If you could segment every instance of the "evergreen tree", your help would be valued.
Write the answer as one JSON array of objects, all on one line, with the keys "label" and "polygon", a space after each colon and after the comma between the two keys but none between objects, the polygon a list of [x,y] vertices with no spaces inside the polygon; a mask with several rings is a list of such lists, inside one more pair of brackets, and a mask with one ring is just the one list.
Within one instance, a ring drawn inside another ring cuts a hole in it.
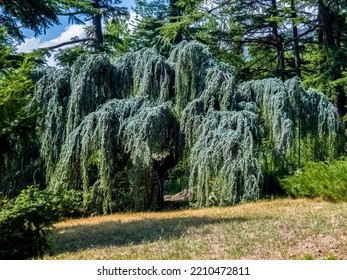
[{"label": "evergreen tree", "polygon": [[222,28],[211,30],[210,36],[210,40],[220,42],[220,51],[230,54],[234,53],[238,54],[237,64],[231,60],[226,62],[236,65],[238,75],[238,79],[245,80],[252,78],[278,77],[283,80],[297,75],[301,76],[300,62],[301,64],[300,49],[300,40],[303,36],[298,33],[298,26],[306,29],[307,15],[303,12],[305,9],[300,1],[274,0],[266,0],[254,1],[245,0],[241,1],[215,1],[215,6],[210,9],[210,13],[217,16],[219,24]]},{"label": "evergreen tree", "polygon": [[76,38],[76,39],[66,42],[64,42],[58,45],[47,48],[50,49],[54,49],[65,45],[84,42],[88,42],[92,43],[93,47],[98,50],[102,50],[104,41],[104,36],[102,28],[102,20],[106,23],[113,20],[128,16],[128,12],[126,8],[117,6],[123,1],[119,0],[80,0],[76,1],[72,0],[60,0],[60,15],[67,16],[69,17],[69,23],[85,24],[85,21],[92,20],[92,27],[87,29],[87,38],[83,39]]},{"label": "evergreen tree", "polygon": [[23,28],[27,28],[33,30],[36,35],[44,33],[47,29],[55,24],[59,23],[57,15],[59,11],[59,3],[55,0],[40,0],[36,1],[28,0],[8,0],[4,1],[0,1],[0,26],[5,27],[7,32],[16,39],[23,40],[24,38],[22,31]]},{"label": "evergreen tree", "polygon": [[135,0],[135,11],[137,16],[136,21],[136,25],[133,36],[133,48],[137,50],[143,47],[155,47],[163,54],[169,55],[167,54],[172,48],[183,40],[190,40],[195,39],[193,35],[197,32],[195,24],[202,17],[200,12],[198,12],[198,6],[204,1],[200,0],[191,0],[187,1],[177,0],[158,0],[154,1],[142,0]]},{"label": "evergreen tree", "polygon": [[15,195],[19,193],[20,189],[28,184],[32,184],[37,161],[32,160],[38,156],[38,147],[35,143],[35,114],[29,112],[26,107],[31,98],[34,89],[33,74],[33,70],[37,60],[34,54],[24,55],[16,54],[12,46],[12,39],[6,36],[6,31],[0,27],[0,176],[2,179],[0,183],[0,189],[5,190],[8,195]]},{"label": "evergreen tree", "polygon": [[140,210],[161,208],[163,204],[163,185],[169,170],[178,166],[186,168],[189,175],[188,184],[191,204],[196,206],[227,205],[258,199],[269,189],[272,181],[283,175],[298,169],[303,162],[334,159],[341,154],[341,124],[335,113],[335,109],[326,97],[311,90],[306,91],[300,88],[298,79],[290,79],[284,83],[278,79],[269,79],[249,82],[237,85],[232,74],[216,61],[207,48],[200,43],[183,41],[172,50],[167,60],[152,49],[147,48],[121,56],[113,64],[106,55],[97,54],[84,59],[80,58],[73,66],[48,73],[38,82],[33,103],[44,111],[42,118],[38,123],[41,158],[44,163],[47,187],[58,190],[69,189],[84,191],[84,203],[92,211],[107,213],[112,211],[130,209]]},{"label": "evergreen tree", "polygon": [[135,22],[134,31],[132,35],[132,47],[134,50],[138,50],[144,47],[154,47],[161,51],[164,47],[164,53],[166,47],[163,43],[162,37],[158,28],[162,27],[168,20],[170,12],[169,11],[169,0],[157,0],[153,1],[143,0],[135,0],[135,8],[134,10],[136,14]]},{"label": "evergreen tree", "polygon": [[[61,66],[72,65],[78,57],[84,54],[99,52],[112,52],[115,54],[123,53],[129,49],[127,45],[129,40],[128,29],[125,22],[128,18],[129,14],[128,10],[124,7],[118,6],[123,2],[120,0],[81,0],[77,1],[71,0],[59,0],[60,4],[60,15],[69,17],[69,23],[85,24],[85,21],[92,20],[92,26],[85,26],[86,38],[71,38],[71,40],[46,48],[48,51],[57,49],[64,46],[79,43],[77,46],[66,49],[59,49],[57,54],[55,56]],[[104,21],[106,31],[101,27]]]},{"label": "evergreen tree", "polygon": [[345,20],[347,4],[345,1],[325,1],[321,0],[316,3],[317,10],[316,21],[318,28],[312,43],[308,51],[304,53],[309,64],[304,74],[304,84],[315,87],[322,91],[329,96],[334,98],[338,113],[342,118],[346,113],[346,79],[345,70],[347,66],[347,60],[345,55],[347,44],[347,25]]}]

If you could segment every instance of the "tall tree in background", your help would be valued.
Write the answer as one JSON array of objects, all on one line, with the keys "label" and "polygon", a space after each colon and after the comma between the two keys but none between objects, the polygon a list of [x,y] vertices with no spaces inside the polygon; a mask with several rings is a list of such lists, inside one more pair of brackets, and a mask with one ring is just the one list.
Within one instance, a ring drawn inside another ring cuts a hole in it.
[{"label": "tall tree in background", "polygon": [[60,0],[60,15],[69,17],[69,22],[71,23],[84,24],[91,19],[92,23],[91,27],[87,27],[87,37],[84,39],[74,38],[73,40],[54,46],[53,46],[48,49],[54,49],[60,47],[64,45],[83,42],[91,42],[95,49],[102,49],[104,41],[104,36],[102,26],[103,21],[107,24],[109,21],[123,17],[127,17],[129,14],[125,7],[117,6],[123,2],[120,0],[80,0],[76,1],[72,0]]},{"label": "tall tree in background", "polygon": [[300,52],[299,35],[298,26],[296,20],[297,22],[298,15],[296,6],[296,2],[295,0],[291,0],[290,2],[290,6],[291,12],[290,10],[291,16],[292,31],[293,43],[293,50],[294,60],[295,70],[296,76],[300,78],[302,77],[301,70],[301,56]]},{"label": "tall tree in background", "polygon": [[165,40],[170,42],[176,44],[184,40],[190,40],[199,38],[198,34],[205,25],[200,21],[206,19],[207,15],[203,13],[204,5],[205,1],[201,0],[190,0],[186,1],[178,0],[171,0],[168,7],[169,15],[169,19],[163,26],[159,28],[161,34]]},{"label": "tall tree in background", "polygon": [[248,80],[253,78],[278,77],[284,80],[296,75],[301,77],[301,70],[300,41],[304,36],[299,33],[299,27],[305,30],[308,30],[307,24],[309,16],[305,11],[303,4],[298,1],[292,0],[261,0],[255,1],[244,0],[240,1],[214,1],[215,5],[210,9],[210,13],[218,18],[220,28],[210,31],[211,41],[223,42],[220,49],[229,53],[237,52],[240,58],[238,68],[238,78],[241,80]]},{"label": "tall tree in background", "polygon": [[[64,46],[74,44],[80,44],[71,48],[63,49],[59,49],[57,54],[55,56],[61,66],[72,65],[79,56],[87,53],[106,52],[115,54],[119,53],[123,53],[128,50],[127,46],[128,30],[124,20],[128,20],[129,12],[125,7],[118,6],[123,2],[120,0],[81,0],[77,1],[71,0],[60,0],[60,15],[69,17],[69,22],[72,23],[85,25],[89,20],[93,23],[85,27],[86,33],[86,38],[81,38],[75,37],[68,41],[47,48],[48,51],[57,49]],[[102,24],[106,24],[104,30]]]},{"label": "tall tree in background", "polygon": [[160,48],[160,44],[161,38],[158,28],[164,25],[168,17],[168,0],[155,0],[150,2],[145,0],[135,0],[135,11],[136,15],[134,27],[134,31],[132,37],[132,48],[136,49],[140,49],[144,47],[155,47]]},{"label": "tall tree in background", "polygon": [[289,8],[282,1],[274,0],[266,0],[252,1],[248,0],[236,1],[224,1],[218,0],[212,1],[208,1],[190,0],[192,1],[177,1],[176,5],[182,9],[182,13],[169,22],[165,23],[160,29],[162,36],[173,42],[178,34],[183,34],[183,38],[188,39],[195,39],[209,46],[215,55],[226,63],[235,67],[239,73],[239,78],[245,80],[254,77],[258,78],[272,76],[280,77],[283,81],[287,76],[286,61],[285,55],[289,48],[286,45],[286,39],[292,36],[287,30],[288,22],[286,18]]},{"label": "tall tree in background", "polygon": [[198,20],[202,18],[201,12],[199,10],[199,5],[204,1],[200,0],[191,0],[187,1],[177,0],[157,0],[153,1],[143,0],[135,0],[135,11],[137,16],[136,21],[136,26],[133,35],[133,49],[139,49],[143,47],[155,47],[162,53],[167,53],[170,48],[183,40],[190,40],[194,38],[193,34],[196,33],[194,26]]},{"label": "tall tree in background", "polygon": [[315,30],[311,34],[311,41],[306,44],[303,54],[305,65],[302,66],[303,80],[304,85],[316,88],[335,100],[335,103],[340,117],[346,116],[346,73],[347,61],[346,57],[347,37],[346,11],[347,5],[346,1],[326,1],[320,0],[314,1],[315,18],[311,27]]},{"label": "tall tree in background", "polygon": [[[335,91],[337,95],[335,101],[338,112],[341,117],[345,115],[347,111],[346,108],[346,100],[345,87],[346,79],[343,79],[343,71],[347,65],[347,59],[345,58],[346,44],[346,35],[347,28],[345,20],[346,19],[345,15],[341,14],[342,8],[346,8],[346,2],[336,1],[327,3],[322,0],[318,0],[319,10],[318,19],[321,26],[321,37],[320,37],[322,45],[325,50],[321,50],[326,53],[325,62],[328,66],[325,70],[327,71],[328,79],[333,82],[333,91]],[[339,55],[343,53],[343,55]]]}]

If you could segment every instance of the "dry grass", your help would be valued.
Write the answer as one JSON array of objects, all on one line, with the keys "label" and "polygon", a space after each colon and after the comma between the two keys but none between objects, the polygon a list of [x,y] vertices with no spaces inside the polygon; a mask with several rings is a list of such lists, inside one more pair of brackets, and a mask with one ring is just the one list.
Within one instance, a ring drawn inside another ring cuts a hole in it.
[{"label": "dry grass", "polygon": [[50,239],[52,246],[52,254],[45,259],[304,259],[347,259],[347,203],[338,203],[334,204],[316,200],[300,200],[278,199],[271,201],[263,201],[245,204],[233,207],[220,208],[190,209],[177,211],[117,214],[105,216],[70,220],[56,224]]}]

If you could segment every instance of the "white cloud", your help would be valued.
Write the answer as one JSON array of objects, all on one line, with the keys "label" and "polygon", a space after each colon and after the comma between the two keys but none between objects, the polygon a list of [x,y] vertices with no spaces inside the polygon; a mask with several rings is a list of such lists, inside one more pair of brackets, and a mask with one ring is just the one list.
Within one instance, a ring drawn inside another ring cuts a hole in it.
[{"label": "white cloud", "polygon": [[136,17],[139,17],[136,13],[135,11],[131,11],[130,13],[130,17],[128,22],[128,26],[131,32],[133,32],[137,24]]},{"label": "white cloud", "polygon": [[35,49],[39,48],[41,43],[39,38],[32,37],[32,38],[25,39],[25,42],[18,46],[17,49],[18,52],[22,52],[27,53]]},{"label": "white cloud", "polygon": [[[41,41],[41,38],[36,38],[32,37],[25,40],[26,41],[17,47],[17,51],[20,52],[28,53],[34,50],[39,48],[43,48],[52,46],[57,45],[61,43],[69,41],[74,37],[79,37],[80,39],[85,37],[85,32],[84,27],[86,26],[80,25],[71,25],[66,27],[65,31],[61,33],[58,37],[48,41]],[[47,64],[51,66],[55,66],[56,64],[52,56],[47,60]],[[67,48],[72,46],[74,45],[68,45],[61,47],[62,48]]]},{"label": "white cloud", "polygon": [[82,25],[69,25],[63,33],[61,33],[59,37],[47,42],[47,47],[50,46],[56,45],[71,40],[71,38],[75,37],[84,38],[85,32],[84,27],[86,26]]}]

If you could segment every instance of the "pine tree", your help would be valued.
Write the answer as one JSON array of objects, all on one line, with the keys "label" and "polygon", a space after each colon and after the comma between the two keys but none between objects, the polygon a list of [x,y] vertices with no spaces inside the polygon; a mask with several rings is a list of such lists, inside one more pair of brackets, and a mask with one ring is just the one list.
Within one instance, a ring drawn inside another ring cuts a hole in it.
[{"label": "pine tree", "polygon": [[[85,1],[63,0],[59,0],[60,4],[59,6],[60,10],[59,15],[64,16],[68,16],[70,23],[80,24],[84,25],[87,20],[92,20],[92,25],[85,27],[86,38],[71,38],[71,40],[43,49],[43,51],[50,51],[58,49],[58,52],[54,55],[60,66],[71,65],[76,61],[78,57],[89,53],[104,52],[112,53],[118,55],[129,50],[129,31],[126,23],[130,14],[125,7],[118,6],[123,2],[120,0],[95,0]],[[61,47],[79,43],[75,47],[64,49],[60,49]],[[102,27],[103,22],[105,25],[105,31]]]},{"label": "pine tree", "polygon": [[132,47],[134,50],[138,50],[144,47],[154,47],[162,53],[167,53],[169,48],[168,44],[164,42],[161,34],[159,28],[163,26],[167,21],[168,23],[170,17],[169,0],[158,0],[154,1],[142,0],[135,0],[135,8],[134,10],[136,14],[134,31],[132,35]]},{"label": "pine tree", "polygon": [[136,23],[136,27],[133,35],[134,49],[139,49],[143,47],[155,47],[163,54],[167,55],[172,48],[183,40],[192,40],[193,38],[192,34],[198,32],[194,26],[197,20],[201,18],[200,12],[197,12],[198,6],[201,4],[202,0],[192,0],[188,1],[174,0],[159,0],[155,1],[141,0],[135,0],[135,11],[137,15]]},{"label": "pine tree", "polygon": [[314,87],[320,90],[330,97],[334,99],[340,118],[346,114],[345,77],[345,69],[347,61],[344,54],[346,47],[346,36],[347,26],[345,22],[346,10],[346,1],[318,1],[311,4],[315,11],[314,18],[310,24],[312,32],[310,38],[306,45],[303,54],[303,63],[302,68],[304,85]]},{"label": "pine tree", "polygon": [[59,0],[61,4],[60,7],[60,15],[68,16],[71,23],[85,24],[85,21],[92,19],[92,27],[87,30],[87,38],[83,39],[77,39],[62,43],[58,45],[47,48],[50,49],[54,49],[60,47],[64,45],[76,43],[87,42],[92,43],[93,47],[97,50],[103,48],[104,38],[102,27],[102,20],[107,23],[111,20],[118,19],[122,17],[127,17],[129,14],[126,8],[117,6],[123,1],[119,0],[95,0],[85,1],[63,0]]},{"label": "pine tree", "polygon": [[7,32],[16,39],[23,40],[24,38],[22,31],[23,28],[27,28],[33,30],[36,35],[44,33],[47,29],[55,24],[59,23],[57,15],[59,11],[59,2],[52,0],[46,1],[40,0],[36,1],[26,0],[7,0],[5,1],[0,1],[0,25],[6,28]]}]

